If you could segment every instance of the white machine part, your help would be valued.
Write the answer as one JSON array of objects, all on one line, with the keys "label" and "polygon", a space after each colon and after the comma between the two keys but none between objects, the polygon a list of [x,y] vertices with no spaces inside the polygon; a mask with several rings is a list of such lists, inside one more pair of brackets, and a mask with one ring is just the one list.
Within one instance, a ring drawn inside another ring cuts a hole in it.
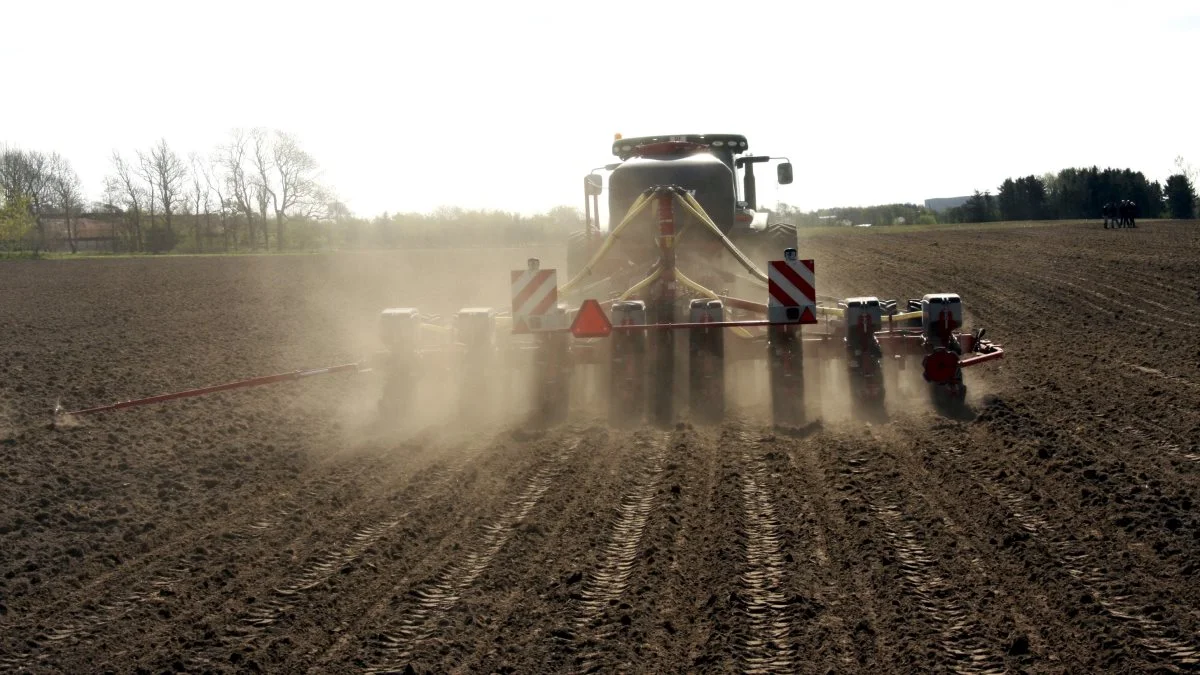
[{"label": "white machine part", "polygon": [[633,301],[618,301],[613,303],[611,308],[612,324],[617,326],[626,325],[645,325],[647,322],[647,317],[645,303],[639,300]]},{"label": "white machine part", "polygon": [[483,307],[462,308],[455,314],[455,331],[456,341],[462,344],[472,345],[477,344],[493,345],[495,337],[496,313],[492,308]]},{"label": "white machine part", "polygon": [[882,307],[878,298],[869,296],[845,299],[844,317],[847,329],[863,327],[863,321],[867,322],[869,332],[873,333],[879,331],[882,325]]},{"label": "white machine part", "polygon": [[421,322],[418,310],[414,308],[390,308],[384,310],[381,314],[380,326],[381,338],[389,349],[405,348],[410,349],[417,347]]},{"label": "white machine part", "polygon": [[963,313],[961,300],[958,294],[951,293],[924,295],[921,302],[923,331],[927,337],[934,338],[938,336],[943,319],[950,320],[950,330],[956,330],[962,327],[963,321]]},{"label": "white machine part", "polygon": [[719,300],[705,299],[695,299],[690,302],[689,311],[689,321],[693,323],[705,323],[720,322],[724,321],[723,303]]}]

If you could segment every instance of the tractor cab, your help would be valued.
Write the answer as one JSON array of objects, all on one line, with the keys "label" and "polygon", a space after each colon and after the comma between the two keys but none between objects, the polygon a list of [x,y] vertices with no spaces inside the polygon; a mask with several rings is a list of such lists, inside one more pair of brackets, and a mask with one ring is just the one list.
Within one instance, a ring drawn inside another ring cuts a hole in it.
[{"label": "tractor cab", "polygon": [[[778,158],[748,155],[749,146],[745,136],[729,134],[687,134],[680,135],[615,138],[611,151],[621,162],[602,167],[610,170],[608,206],[610,230],[642,192],[655,185],[678,185],[692,192],[724,233],[729,234],[736,226],[749,227],[757,207],[754,165]],[[585,192],[595,200],[603,189],[601,178],[593,170],[585,184]],[[791,184],[793,167],[785,160],[776,167],[778,184]],[[743,173],[741,186],[737,179],[738,169]]]},{"label": "tractor cab", "polygon": [[[797,245],[795,229],[792,225],[767,225],[757,210],[755,165],[778,160],[776,181],[784,185],[792,183],[792,165],[784,158],[750,155],[746,136],[733,134],[685,134],[624,138],[618,135],[611,146],[612,153],[619,161],[593,170],[585,179],[585,229],[570,238],[568,249],[568,273],[572,275],[581,269],[598,247],[604,235],[599,219],[599,200],[605,189],[603,176],[596,172],[602,169],[609,171],[607,190],[608,232],[615,230],[647,189],[657,186],[678,186],[691,194],[721,232],[757,259]],[[628,241],[617,243],[624,259],[640,270],[653,263],[654,252]],[[716,254],[715,240],[697,233],[681,246],[680,254],[706,256]],[[653,215],[647,212],[642,218],[651,228]],[[681,212],[680,217],[686,221],[692,215]]]}]

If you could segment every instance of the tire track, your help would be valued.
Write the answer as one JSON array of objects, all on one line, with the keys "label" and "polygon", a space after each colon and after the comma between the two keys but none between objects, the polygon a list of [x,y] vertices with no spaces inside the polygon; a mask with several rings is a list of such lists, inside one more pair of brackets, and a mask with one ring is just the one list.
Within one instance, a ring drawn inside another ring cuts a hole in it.
[{"label": "tire track", "polygon": [[586,581],[582,590],[581,611],[574,623],[577,630],[585,629],[608,605],[622,596],[627,588],[646,526],[652,511],[661,476],[664,470],[667,448],[670,438],[669,433],[652,444],[652,449],[642,473],[629,494],[622,498],[612,528],[612,534],[604,549],[602,562]]},{"label": "tire track", "polygon": [[[272,589],[273,596],[265,607],[252,609],[243,614],[239,621],[255,628],[267,628],[277,623],[281,615],[293,606],[302,601],[306,592],[324,583],[348,564],[359,559],[372,547],[411,515],[412,509],[407,509],[402,513],[373,523],[355,531],[339,543],[316,555],[314,559],[283,583]],[[459,456],[453,466],[440,466],[433,469],[432,474],[422,477],[420,492],[413,502],[420,504],[440,493],[476,458],[483,453],[485,447],[475,447]]]},{"label": "tire track", "polygon": [[404,615],[391,622],[391,628],[385,629],[373,643],[383,653],[383,657],[367,670],[372,673],[402,672],[414,650],[436,633],[439,620],[456,604],[461,593],[468,589],[489,566],[494,558],[552,485],[563,465],[583,441],[578,440],[560,448],[529,480],[519,494],[507,504],[507,508],[492,522],[482,527],[479,538],[475,544],[447,567],[427,587],[415,589],[412,594],[416,599],[416,606]]},{"label": "tire track", "polygon": [[[316,479],[298,485],[267,515],[216,537],[210,534],[197,539],[194,547],[184,551],[174,560],[159,559],[151,562],[171,566],[157,569],[150,563],[150,576],[145,579],[132,579],[132,592],[85,603],[87,613],[83,619],[44,632],[46,647],[36,657],[44,661],[56,656],[68,659],[65,663],[85,657],[80,646],[93,646],[110,640],[128,650],[132,647],[157,644],[156,637],[176,631],[181,624],[202,623],[210,605],[224,600],[229,590],[224,578],[210,590],[208,578],[212,572],[206,566],[214,560],[236,560],[250,548],[275,551],[277,545],[286,551],[303,540],[295,528],[304,529],[302,516],[313,502],[321,503],[332,494],[335,500],[342,497],[348,485],[356,485],[386,466],[380,463],[380,456],[369,455],[356,461],[327,467],[324,462],[318,462]],[[154,615],[154,629],[129,636],[122,635],[125,623],[135,623],[146,614]],[[270,566],[243,568],[247,576],[269,574]],[[192,599],[189,593],[204,588],[202,598]],[[345,513],[349,506],[344,506],[334,516]],[[226,578],[232,582],[241,572]],[[361,548],[366,549],[371,544],[364,542]]]},{"label": "tire track", "polygon": [[[1135,629],[1129,637],[1153,656],[1170,661],[1179,668],[1190,670],[1200,669],[1200,641],[1175,636],[1180,632],[1167,622],[1161,608],[1145,611],[1146,604],[1136,602],[1136,598],[1149,598],[1147,594],[1131,587],[1123,578],[1110,572],[1075,537],[1063,535],[1038,509],[1029,499],[998,482],[973,479],[979,487],[1007,509],[1018,525],[1035,539],[1067,573],[1087,590],[1094,601],[1109,616]],[[952,456],[961,456],[960,452],[952,451]]]},{"label": "tire track", "polygon": [[[220,527],[175,540],[134,563],[127,568],[96,580],[91,586],[103,585],[124,587],[107,592],[96,599],[81,598],[77,607],[59,612],[70,615],[73,619],[47,628],[40,628],[38,624],[10,627],[5,630],[13,635],[23,632],[34,632],[23,644],[35,649],[5,657],[4,665],[18,669],[33,666],[34,661],[46,661],[60,647],[96,644],[104,631],[139,610],[153,608],[160,600],[174,595],[173,587],[191,579],[195,571],[193,561],[210,557],[218,558],[225,557],[248,541],[260,539],[274,533],[280,525],[299,512],[302,506],[301,495],[304,491],[291,492],[284,504],[278,504],[264,515],[217,536]],[[335,475],[326,475],[317,481],[322,488],[331,489],[353,474],[363,474],[367,469],[361,466],[344,466]],[[163,554],[170,552],[175,554],[174,559],[164,559]]]},{"label": "tire track", "polygon": [[946,667],[956,672],[996,674],[1005,672],[1004,660],[982,636],[983,630],[968,608],[956,599],[957,591],[942,574],[936,558],[927,550],[900,506],[885,499],[878,488],[880,478],[868,468],[866,460],[858,455],[846,459],[851,475],[859,477],[868,510],[882,527],[884,537],[895,552],[900,571],[900,583],[912,597],[917,598],[917,606],[935,628],[936,647],[947,659]]},{"label": "tire track", "polygon": [[[746,673],[792,672],[797,664],[797,655],[792,639],[793,618],[788,598],[783,591],[785,568],[781,547],[780,523],[770,496],[765,486],[768,470],[763,461],[745,452],[742,456],[745,467],[741,476],[744,521],[742,526],[745,539],[745,569],[740,578],[745,597],[742,608],[750,627],[750,634],[742,640],[739,657]],[[748,444],[754,442],[743,434],[741,439]]]},{"label": "tire track", "polygon": [[[1113,306],[1126,310],[1133,311],[1151,318],[1190,328],[1200,328],[1200,324],[1170,317],[1133,305],[1115,299],[1096,291],[1084,288],[1072,282],[1051,276],[1039,276],[1027,273],[1029,277],[1068,287],[1078,293],[1095,297],[1110,305],[1108,308],[1099,307],[1103,310],[1113,312]],[[1150,324],[1137,320],[1130,320],[1134,322],[1157,329],[1160,325]],[[1098,286],[1103,286],[1103,284],[1094,284]]]},{"label": "tire track", "polygon": [[866,629],[880,624],[877,593],[866,575],[855,573],[854,567],[861,557],[848,547],[851,537],[836,525],[847,521],[841,500],[834,500],[829,493],[831,485],[818,454],[820,438],[802,442],[794,441],[786,442],[789,465],[795,477],[794,491],[807,497],[804,507],[814,547],[813,558],[821,587],[821,599],[827,605],[825,622],[834,634],[832,641],[825,635],[819,636],[822,648],[832,648],[831,660],[827,660],[826,672],[869,672],[876,669],[875,664],[886,659],[879,656],[880,645],[873,631]]},{"label": "tire track", "polygon": [[[251,653],[259,643],[285,627],[287,613],[308,601],[309,592],[324,585],[336,575],[347,571],[399,526],[406,523],[417,509],[445,491],[476,459],[495,445],[475,442],[471,444],[449,464],[437,464],[416,472],[398,494],[405,507],[400,514],[392,513],[355,529],[336,543],[310,556],[308,562],[270,588],[267,601],[260,607],[251,607],[238,614],[234,622],[235,628],[227,630],[220,643],[222,653]],[[215,662],[206,655],[214,648],[208,645],[203,651],[191,653],[186,661],[189,670],[211,668]],[[353,505],[348,505],[328,518],[334,522],[340,522]]]}]

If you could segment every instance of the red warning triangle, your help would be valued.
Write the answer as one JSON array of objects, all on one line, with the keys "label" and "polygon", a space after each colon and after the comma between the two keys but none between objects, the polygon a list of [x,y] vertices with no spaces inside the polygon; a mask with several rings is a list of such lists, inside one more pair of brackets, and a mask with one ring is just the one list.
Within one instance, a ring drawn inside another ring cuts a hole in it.
[{"label": "red warning triangle", "polygon": [[571,333],[578,338],[587,338],[608,337],[612,330],[612,325],[598,301],[594,299],[588,299],[583,302],[571,326]]},{"label": "red warning triangle", "polygon": [[818,322],[811,306],[805,306],[803,309],[800,320],[800,324],[817,324]]}]

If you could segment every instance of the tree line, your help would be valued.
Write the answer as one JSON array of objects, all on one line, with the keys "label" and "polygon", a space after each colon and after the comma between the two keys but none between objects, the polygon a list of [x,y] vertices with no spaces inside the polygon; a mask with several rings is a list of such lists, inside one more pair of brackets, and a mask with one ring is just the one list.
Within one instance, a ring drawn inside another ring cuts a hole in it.
[{"label": "tree line", "polygon": [[[104,178],[101,200],[88,203],[83,197],[79,178],[66,159],[57,154],[11,147],[2,148],[0,159],[0,244],[10,250],[42,251],[62,240],[75,253],[84,239],[104,238],[110,251],[147,252],[266,249],[287,247],[290,226],[310,221],[326,213],[332,194],[320,183],[318,164],[293,135],[278,131],[238,129],[231,132],[229,140],[207,155],[190,154],[185,159],[164,140],[128,155],[115,150],[111,157],[111,172]],[[107,224],[103,236],[82,236],[79,226],[85,220]]]},{"label": "tree line", "polygon": [[1168,177],[1165,184],[1148,180],[1142,172],[1128,169],[1066,168],[1059,172],[1005,179],[994,196],[990,191],[976,192],[961,206],[950,209],[940,215],[944,222],[985,222],[1007,220],[1091,219],[1099,217],[1105,204],[1129,200],[1136,204],[1139,217],[1186,219],[1196,217],[1197,197],[1194,171],[1180,158],[1175,161],[1180,171]]},{"label": "tree line", "polygon": [[582,213],[570,206],[531,216],[495,210],[467,210],[448,206],[429,213],[383,214],[373,218],[359,218],[321,181],[319,165],[292,134],[264,129],[236,129],[212,153],[182,156],[164,140],[133,153],[113,152],[99,201],[86,201],[79,176],[60,154],[0,146],[0,250],[36,254],[52,249],[142,253],[310,250],[336,248],[423,247],[471,244],[481,246],[526,245],[564,239],[573,229],[582,229]]},{"label": "tree line", "polygon": [[[39,253],[52,248],[114,252],[193,252],[461,246],[517,246],[564,241],[570,232],[582,229],[582,215],[577,208],[563,206],[532,216],[500,211],[445,207],[430,213],[386,213],[373,218],[356,217],[321,180],[319,165],[292,134],[261,129],[233,129],[226,141],[204,156],[192,152],[184,158],[164,140],[128,155],[114,150],[100,201],[87,202],[78,174],[61,154],[0,146],[0,250]],[[1177,171],[1163,185],[1129,169],[1067,168],[1058,172],[1005,179],[995,193],[976,191],[963,205],[940,213],[912,203],[824,209],[807,213],[783,203],[767,214],[769,222],[788,222],[798,226],[924,224],[1018,220],[1099,218],[1103,204],[1128,199],[1137,203],[1140,217],[1192,218],[1197,213],[1196,172],[1179,158]]]},{"label": "tree line", "polygon": [[858,207],[842,207],[822,209],[816,211],[804,212],[787,204],[781,203],[774,209],[769,211],[768,219],[772,222],[781,222],[793,224],[799,227],[812,226],[827,226],[929,224],[938,224],[937,214],[924,206],[910,203],[900,203]]}]

